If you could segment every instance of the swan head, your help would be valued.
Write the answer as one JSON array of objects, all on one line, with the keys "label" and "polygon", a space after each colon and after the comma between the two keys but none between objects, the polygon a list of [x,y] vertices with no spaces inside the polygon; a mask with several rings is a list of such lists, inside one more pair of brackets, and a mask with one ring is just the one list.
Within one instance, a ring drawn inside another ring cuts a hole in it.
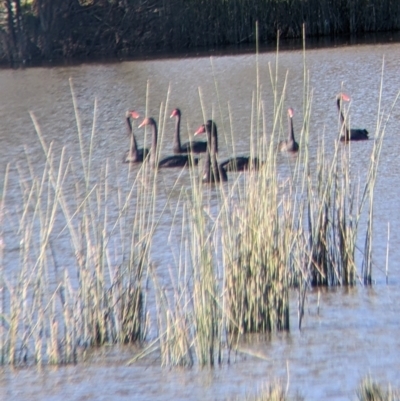
[{"label": "swan head", "polygon": [[208,132],[211,133],[217,134],[217,130],[216,125],[213,120],[207,120],[206,124],[201,125],[194,134],[195,135],[206,133]]},{"label": "swan head", "polygon": [[181,116],[181,112],[179,108],[177,108],[173,110],[170,116],[170,118],[177,117]]},{"label": "swan head", "polygon": [[140,114],[134,110],[128,110],[126,113],[126,118],[130,118],[130,117],[134,119],[138,119],[140,116]]},{"label": "swan head", "polygon": [[155,125],[155,122],[153,118],[149,117],[147,118],[145,118],[139,126],[138,128],[140,128],[144,126],[151,125]]},{"label": "swan head", "polygon": [[347,94],[343,93],[340,93],[336,96],[336,100],[341,100],[347,102],[351,101],[350,100],[350,98]]},{"label": "swan head", "polygon": [[195,136],[197,135],[206,133],[206,125],[204,124],[202,124],[196,131],[194,134]]}]

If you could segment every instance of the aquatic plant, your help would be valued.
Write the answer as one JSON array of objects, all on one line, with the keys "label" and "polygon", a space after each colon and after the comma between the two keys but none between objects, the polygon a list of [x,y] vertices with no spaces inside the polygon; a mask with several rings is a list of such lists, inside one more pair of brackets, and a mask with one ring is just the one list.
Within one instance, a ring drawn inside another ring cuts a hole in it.
[{"label": "aquatic plant", "polygon": [[271,384],[260,390],[254,395],[250,395],[243,398],[237,397],[233,399],[237,401],[243,399],[247,401],[287,401],[291,399],[286,394],[281,384],[277,382],[272,384]]},{"label": "aquatic plant", "polygon": [[[107,344],[139,344],[143,346],[131,361],[157,351],[163,366],[212,366],[227,360],[243,334],[291,329],[289,291],[298,292],[298,327],[301,328],[307,290],[314,286],[356,285],[357,281],[372,283],[372,237],[373,195],[386,123],[378,123],[365,182],[351,171],[351,147],[337,142],[333,154],[327,154],[322,140],[313,158],[308,147],[313,94],[309,87],[305,64],[304,103],[302,129],[298,136],[300,149],[296,156],[277,153],[276,146],[285,131],[286,109],[285,100],[286,82],[278,83],[278,53],[275,66],[270,65],[270,87],[262,86],[257,67],[252,107],[250,135],[252,141],[251,156],[263,161],[259,170],[230,175],[228,182],[209,184],[201,181],[201,166],[188,170],[178,170],[172,185],[164,185],[159,172],[146,162],[139,166],[127,166],[124,174],[116,173],[120,166],[106,161],[100,171],[94,171],[93,164],[97,106],[95,101],[92,131],[88,141],[82,131],[76,96],[71,82],[72,99],[76,118],[80,158],[68,157],[68,147],[57,152],[53,143],[47,144],[35,114],[30,114],[43,151],[42,164],[34,163],[26,154],[27,164],[17,166],[18,186],[11,184],[9,168],[5,171],[1,202],[0,224],[5,248],[1,247],[0,296],[0,352],[2,364],[51,363],[55,364],[76,362],[87,348]],[[161,223],[174,241],[164,241],[166,247],[174,248],[174,258],[162,262],[161,270],[152,260],[151,248]],[[166,102],[161,104],[159,118],[160,144],[163,140],[168,107],[169,92]],[[262,99],[265,90],[272,91],[273,103],[269,111]],[[221,128],[224,135],[233,137],[232,119]],[[360,245],[360,227],[366,227],[364,246]],[[357,251],[364,262],[362,273],[358,270]],[[205,121],[206,100],[199,91]],[[225,106],[217,99],[220,114]]]},{"label": "aquatic plant", "polygon": [[[1,362],[15,365],[34,362],[38,364],[47,363],[57,364],[75,362],[81,352],[91,346],[109,343],[140,343],[146,337],[146,298],[143,286],[147,267],[153,220],[148,217],[153,211],[154,194],[139,182],[146,173],[144,169],[126,185],[119,183],[117,197],[109,191],[110,166],[107,162],[97,176],[91,169],[92,146],[94,130],[88,147],[84,144],[78,113],[76,117],[81,154],[81,161],[67,159],[67,149],[63,148],[60,155],[55,154],[52,144],[46,144],[36,117],[30,113],[42,146],[45,158],[42,172],[38,172],[28,158],[28,168],[19,167],[20,195],[7,192],[8,173],[5,177],[2,201],[5,220],[1,230],[9,233],[5,243],[19,239],[18,256],[11,272],[1,270],[2,298],[0,348]],[[131,208],[132,200],[141,207],[140,213]],[[72,96],[76,112],[76,97],[71,83]],[[97,110],[95,102],[94,112],[95,118]],[[110,212],[116,208],[118,213]]]},{"label": "aquatic plant", "polygon": [[387,389],[382,388],[382,386],[376,382],[369,376],[368,376],[362,380],[357,389],[356,392],[359,401],[396,401],[400,400],[400,394],[396,391],[393,390],[389,385]]}]

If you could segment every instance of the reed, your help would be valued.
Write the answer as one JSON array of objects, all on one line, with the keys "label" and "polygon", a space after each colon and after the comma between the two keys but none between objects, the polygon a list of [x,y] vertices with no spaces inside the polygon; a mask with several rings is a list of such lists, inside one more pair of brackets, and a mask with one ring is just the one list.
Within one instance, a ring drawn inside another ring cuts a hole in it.
[{"label": "reed", "polygon": [[[66,149],[62,150],[60,155],[55,154],[52,143],[47,146],[35,115],[31,114],[45,157],[43,171],[38,173],[28,159],[27,168],[19,166],[21,202],[15,205],[8,200],[6,190],[8,177],[6,173],[2,200],[7,221],[3,225],[12,235],[14,240],[19,237],[19,262],[14,267],[14,277],[8,275],[2,269],[2,311],[1,348],[2,362],[14,365],[29,363],[41,364],[46,363],[56,364],[76,362],[80,351],[90,346],[108,343],[139,343],[143,341],[146,333],[145,294],[143,288],[147,267],[153,220],[150,216],[154,211],[154,194],[148,190],[145,169],[127,186],[120,184],[115,205],[108,188],[109,184],[110,167],[108,163],[96,177],[91,170],[92,137],[88,148],[76,114],[81,153],[81,160],[68,159]],[[132,199],[143,207],[136,216],[130,205]],[[71,82],[72,98],[76,107],[76,99]],[[78,170],[82,170],[84,181],[79,177]],[[68,243],[72,245],[68,252]],[[71,276],[74,269],[76,274]]]},{"label": "reed", "polygon": [[193,271],[193,296],[192,300],[193,310],[193,314],[194,346],[197,358],[201,365],[214,365],[216,360],[221,363],[221,344],[220,340],[221,336],[220,332],[221,312],[219,306],[219,295],[216,268],[216,262],[213,235],[215,228],[215,223],[210,215],[204,210],[203,197],[203,186],[200,184],[194,186],[193,191],[194,191],[190,209],[188,209],[190,225],[189,229],[191,236],[192,245],[190,248],[190,255]]},{"label": "reed", "polygon": [[189,367],[193,365],[193,353],[191,345],[191,330],[189,318],[186,307],[184,303],[186,299],[186,288],[179,284],[179,287],[175,289],[171,300],[166,291],[159,285],[159,281],[156,275],[152,268],[152,275],[155,285],[156,293],[157,315],[157,322],[159,334],[156,342],[159,343],[161,366],[185,366]]},{"label": "reed", "polygon": [[330,162],[326,161],[322,151],[319,155],[318,166],[315,179],[309,180],[307,192],[308,200],[308,216],[310,263],[309,275],[311,285],[354,285],[356,278],[356,267],[354,259],[355,243],[357,236],[357,222],[361,213],[361,205],[354,217],[353,213],[354,203],[358,193],[352,186],[350,181],[348,155],[349,150],[345,148],[340,150],[337,146],[334,157]]},{"label": "reed", "polygon": [[368,285],[372,284],[372,247],[373,225],[374,193],[381,151],[385,134],[386,126],[392,115],[393,110],[400,96],[400,92],[398,92],[390,108],[385,117],[381,112],[382,87],[384,78],[384,69],[385,61],[383,58],[382,66],[381,83],[377,113],[377,119],[374,146],[371,155],[370,164],[368,172],[368,176],[364,190],[363,197],[368,204],[369,211],[368,215],[367,230],[365,237],[365,251],[363,260],[362,271],[363,279],[364,283]]},{"label": "reed", "polygon": [[[360,401],[396,401],[400,399],[400,395],[397,391],[392,389],[390,385],[386,389],[376,382],[369,376],[361,381],[356,391],[357,399]],[[237,401],[241,400],[252,401],[274,401],[297,400],[304,400],[304,397],[297,394],[293,397],[289,397],[287,393],[279,382],[275,382],[262,389],[257,391],[255,395],[247,395],[243,397],[238,397],[228,398],[225,400],[233,400]]]},{"label": "reed", "polygon": [[[393,108],[399,98],[397,94],[388,113],[383,117],[380,111],[380,99],[377,113],[378,117],[370,159],[365,182],[361,183],[359,178],[353,176],[351,172],[351,146],[343,147],[336,146],[335,152],[331,161],[326,160],[323,150],[318,152],[318,160],[316,173],[314,179],[309,180],[308,191],[308,215],[310,259],[310,275],[311,285],[354,285],[357,280],[362,280],[367,285],[372,283],[372,249],[374,194],[381,150],[387,123],[391,116]],[[364,215],[367,220],[364,247],[361,247],[357,241],[360,235],[359,230],[359,224]],[[360,253],[363,261],[361,273],[357,273],[356,256],[357,249]],[[381,83],[383,82],[383,62]],[[364,211],[367,206],[368,212]]]},{"label": "reed", "polygon": [[[247,193],[237,198],[236,202],[228,208],[223,228],[223,244],[225,284],[225,303],[228,330],[242,333],[249,332],[270,331],[274,329],[289,329],[287,266],[289,254],[288,249],[290,240],[286,216],[279,215],[279,203],[277,197],[277,186],[272,182],[266,179],[262,171],[259,178],[251,175],[247,180],[249,184]],[[282,208],[290,205],[286,202]],[[259,193],[263,194],[261,201]]]},{"label": "reed", "polygon": [[[280,383],[276,382],[276,383],[271,384],[260,390],[254,395],[245,396],[244,398],[241,397],[229,398],[226,400],[233,400],[237,401],[241,400],[252,401],[287,401],[291,399],[286,394]],[[295,400],[299,398],[294,398]]]},{"label": "reed", "polygon": [[400,394],[389,386],[386,390],[380,385],[373,380],[369,375],[361,381],[356,392],[359,401],[395,401],[400,400]]},{"label": "reed", "polygon": [[[289,292],[294,289],[298,292],[299,329],[302,323],[306,293],[311,286],[355,285],[357,281],[372,284],[373,196],[386,122],[378,120],[368,173],[364,183],[351,172],[351,146],[337,143],[333,155],[325,153],[324,142],[320,144],[315,161],[311,158],[308,144],[313,95],[310,89],[304,60],[304,119],[299,137],[300,149],[298,155],[278,154],[276,146],[284,131],[286,81],[278,83],[279,56],[275,65],[270,67],[270,90],[273,100],[269,110],[262,100],[265,89],[257,72],[251,117],[251,156],[264,160],[260,169],[230,176],[228,182],[211,185],[201,182],[201,169],[180,170],[172,186],[163,185],[161,174],[148,163],[122,177],[116,173],[118,166],[106,161],[98,172],[92,166],[97,109],[95,101],[92,131],[88,140],[82,129],[74,87],[70,84],[77,125],[80,157],[75,161],[64,147],[58,155],[53,144],[47,144],[35,115],[30,113],[45,157],[40,168],[26,157],[26,166],[18,165],[18,196],[7,190],[9,175],[6,171],[1,200],[1,234],[5,231],[20,244],[13,274],[2,267],[0,278],[1,301],[0,352],[2,364],[48,363],[55,364],[76,362],[87,348],[111,343],[149,345],[136,358],[158,350],[162,366],[213,366],[220,363],[245,333],[290,330]],[[150,257],[154,236],[162,222],[168,224],[171,238],[179,238],[174,259],[166,261],[161,273]],[[161,145],[165,134],[166,108],[162,102],[159,116]],[[360,252],[364,261],[363,273],[358,272],[356,252]],[[368,205],[366,232],[359,233]],[[224,124],[221,130],[228,138],[229,126]],[[207,108],[199,90],[204,116]],[[146,344],[146,334],[152,330],[151,342]],[[360,235],[365,235],[364,249],[359,243]],[[223,106],[218,98],[218,111],[223,116]],[[183,186],[181,178],[189,178],[189,184]],[[266,122],[267,114],[272,114],[270,126]],[[159,202],[161,191],[165,199],[163,206]],[[149,293],[155,304],[148,307]],[[169,282],[165,284],[167,269]]]}]

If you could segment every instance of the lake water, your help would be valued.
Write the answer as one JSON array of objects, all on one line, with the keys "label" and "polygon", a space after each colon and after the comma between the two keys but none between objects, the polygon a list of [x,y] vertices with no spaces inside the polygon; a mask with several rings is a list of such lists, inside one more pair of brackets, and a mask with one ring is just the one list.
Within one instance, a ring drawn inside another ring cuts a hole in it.
[{"label": "lake water", "polygon": [[[397,158],[400,151],[400,104],[396,104],[387,125],[376,187],[374,219],[374,286],[314,291],[308,293],[302,331],[297,330],[296,297],[291,298],[291,331],[253,340],[242,345],[230,364],[212,369],[162,369],[155,357],[126,366],[134,351],[127,348],[111,347],[91,352],[84,362],[71,366],[17,369],[0,368],[0,395],[6,400],[164,400],[221,400],[251,394],[278,379],[291,395],[300,394],[306,400],[355,400],[355,391],[360,380],[369,374],[379,382],[400,388],[400,338],[398,334],[400,327],[400,228],[400,165]],[[267,131],[272,129],[273,99],[269,70],[281,89],[287,75],[285,106],[295,109],[294,126],[298,133],[303,119],[304,62],[303,51],[280,51],[278,60],[275,53],[252,54],[112,63],[0,71],[1,100],[0,105],[0,172],[10,165],[8,196],[17,203],[20,192],[19,174],[26,169],[28,158],[33,169],[44,167],[43,151],[29,113],[34,112],[47,144],[53,141],[56,153],[66,146],[71,157],[79,155],[79,141],[69,82],[71,77],[77,99],[84,140],[88,141],[91,135],[95,100],[97,98],[93,161],[92,170],[99,170],[109,161],[111,174],[125,174],[129,166],[120,162],[129,145],[124,126],[125,111],[133,108],[159,119],[160,108],[167,107],[167,116],[174,107],[181,107],[183,118],[182,134],[187,138],[203,121],[202,103],[206,118],[213,116],[220,129],[220,160],[233,153],[249,153],[252,105],[258,66]],[[373,139],[379,117],[387,115],[400,88],[400,43],[329,48],[306,51],[305,61],[313,94],[310,128],[310,154],[323,137],[328,149],[331,141],[333,150],[338,128],[335,95],[342,89],[352,97],[350,112],[352,125],[368,129]],[[167,274],[173,251],[165,239],[169,234],[168,222],[163,226],[162,221],[153,242],[152,259],[161,273]],[[351,144],[357,155],[352,161],[352,170],[362,176],[368,167],[373,141]],[[4,236],[4,272],[12,271],[18,252],[11,240],[13,228],[8,227],[11,237]],[[389,280],[387,285],[385,273],[389,223],[390,223]],[[172,155],[172,144],[164,140],[162,155]],[[168,186],[171,173],[162,171],[159,178]],[[173,131],[173,122],[166,118],[165,131]],[[69,254],[61,251],[59,258],[68,260]],[[379,98],[381,105],[378,117]]]}]

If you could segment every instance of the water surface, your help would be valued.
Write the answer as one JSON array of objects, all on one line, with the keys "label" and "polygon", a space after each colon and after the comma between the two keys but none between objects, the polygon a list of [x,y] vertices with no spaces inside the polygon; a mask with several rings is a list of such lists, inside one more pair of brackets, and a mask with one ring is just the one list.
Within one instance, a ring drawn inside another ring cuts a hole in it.
[{"label": "water surface", "polygon": [[[309,293],[302,331],[297,330],[297,301],[294,293],[291,302],[291,332],[242,343],[230,363],[212,370],[195,368],[188,370],[160,368],[156,355],[130,366],[125,365],[135,351],[128,348],[108,348],[93,352],[79,365],[53,368],[12,370],[3,367],[0,374],[0,391],[7,400],[88,400],[162,400],[220,400],[251,393],[278,379],[292,396],[298,392],[307,400],[347,400],[355,398],[355,389],[362,378],[369,374],[378,381],[400,387],[399,362],[397,356],[400,350],[399,331],[400,286],[399,249],[400,168],[397,160],[399,152],[400,105],[396,105],[387,125],[377,183],[374,217],[374,287],[321,291],[319,305],[317,290]],[[59,151],[65,146],[69,157],[79,159],[79,141],[69,82],[71,77],[76,95],[84,140],[89,141],[95,109],[96,118],[93,169],[100,171],[109,160],[111,174],[125,178],[128,166],[121,163],[122,155],[128,147],[124,124],[125,111],[132,108],[155,117],[165,132],[162,155],[172,155],[172,144],[166,140],[173,130],[173,122],[160,115],[160,109],[167,108],[166,117],[174,107],[180,107],[183,115],[182,135],[186,138],[207,118],[213,117],[218,124],[220,135],[220,159],[235,153],[248,154],[250,150],[251,117],[258,69],[267,133],[272,131],[273,97],[270,71],[281,89],[287,75],[285,106],[295,109],[295,131],[300,132],[303,118],[304,59],[302,51],[281,51],[277,60],[274,53],[176,59],[133,61],[119,63],[0,71],[1,100],[0,107],[1,129],[0,172],[10,165],[9,199],[17,201],[21,193],[18,173],[27,168],[27,158],[35,169],[42,169],[46,161],[29,113],[33,112],[39,123],[43,137]],[[335,95],[343,88],[352,98],[350,110],[351,125],[368,129],[373,139],[379,118],[387,115],[400,88],[398,69],[400,58],[400,43],[308,50],[305,63],[313,93],[312,114],[310,122],[310,154],[324,139],[327,149],[333,149],[338,129]],[[173,265],[173,244],[169,243],[170,219],[161,222],[154,239],[152,258],[161,276],[167,279],[169,265]],[[373,141],[352,144],[352,173],[364,176],[368,167]],[[10,272],[19,249],[11,240],[13,230],[9,224],[10,236],[5,238],[4,267]],[[390,222],[389,286],[385,276],[388,226]],[[161,171],[159,179],[166,187],[175,181],[170,172]],[[182,174],[182,185],[191,186],[188,175]],[[72,257],[67,247],[60,259]],[[161,194],[159,202],[160,208],[165,202]]]}]

